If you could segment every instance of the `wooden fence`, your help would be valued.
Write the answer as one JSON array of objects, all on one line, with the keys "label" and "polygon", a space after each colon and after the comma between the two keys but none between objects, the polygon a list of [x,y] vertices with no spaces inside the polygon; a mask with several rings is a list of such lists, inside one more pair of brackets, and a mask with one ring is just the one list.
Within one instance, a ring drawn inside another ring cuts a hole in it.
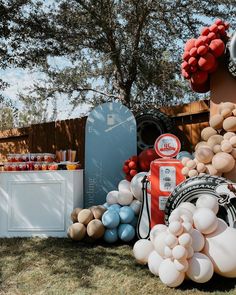
[{"label": "wooden fence", "polygon": [[[77,158],[84,166],[84,155],[85,129],[86,117],[75,119],[39,124],[24,128],[13,129],[0,132],[0,161],[5,161],[7,153],[46,152],[51,152],[55,153],[56,150],[61,150],[72,149],[77,151]],[[160,109],[172,118],[173,126],[178,126],[178,137],[187,137],[190,146],[183,146],[188,150],[192,149],[200,139],[200,132],[204,127],[208,126],[209,116],[209,104],[205,101],[202,101],[180,106],[164,108]]]}]

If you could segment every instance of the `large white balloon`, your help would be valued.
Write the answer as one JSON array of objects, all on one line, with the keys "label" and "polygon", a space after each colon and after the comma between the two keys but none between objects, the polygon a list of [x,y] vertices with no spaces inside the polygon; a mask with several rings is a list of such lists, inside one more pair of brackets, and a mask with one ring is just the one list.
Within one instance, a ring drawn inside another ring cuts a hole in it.
[{"label": "large white balloon", "polygon": [[214,212],[211,210],[207,208],[198,208],[195,212],[193,216],[194,224],[195,228],[198,229],[201,233],[205,234],[209,234],[213,232],[217,227],[218,221],[216,216]]},{"label": "large white balloon", "polygon": [[186,259],[180,260],[174,259],[174,263],[177,270],[181,272],[186,272],[188,268],[188,261]]},{"label": "large white balloon", "polygon": [[216,214],[218,213],[219,207],[218,201],[216,197],[210,195],[204,194],[202,196],[201,194],[196,203],[196,207],[199,208],[208,208],[214,212]]},{"label": "large white balloon", "polygon": [[200,283],[204,283],[208,281],[212,278],[214,271],[213,265],[210,259],[205,255],[201,253],[194,253],[193,257],[189,259],[188,263],[190,264],[186,273],[189,278],[195,282]]},{"label": "large white balloon", "polygon": [[159,269],[160,265],[163,260],[163,259],[155,250],[151,252],[148,258],[148,265],[149,269],[151,272],[152,273],[157,276],[159,275]]},{"label": "large white balloon", "polygon": [[154,226],[153,227],[150,232],[150,236],[149,234],[151,242],[154,244],[154,240],[157,235],[162,232],[167,231],[167,226],[163,224],[158,224]]},{"label": "large white balloon", "polygon": [[191,245],[192,243],[192,238],[190,234],[188,233],[184,233],[178,237],[178,240],[179,244],[185,247],[187,247]]},{"label": "large white balloon", "polygon": [[193,229],[191,233],[192,241],[192,245],[194,252],[200,252],[203,248],[205,244],[205,239],[203,235],[196,229]]},{"label": "large white balloon", "polygon": [[184,281],[185,275],[183,272],[179,272],[176,268],[175,264],[170,260],[172,259],[166,259],[162,261],[159,268],[159,276],[161,281],[165,284],[170,287],[176,287],[180,285]]},{"label": "large white balloon", "polygon": [[117,200],[119,204],[123,206],[130,205],[132,203],[133,199],[133,194],[129,191],[120,191],[118,194]]},{"label": "large white balloon", "polygon": [[147,172],[141,172],[137,174],[132,178],[130,186],[131,191],[135,198],[139,200],[140,201],[142,201],[143,196],[142,189],[142,181],[145,175],[147,175]]},{"label": "large white balloon", "polygon": [[148,262],[148,258],[150,254],[154,249],[152,244],[151,241],[150,241],[146,239],[140,239],[134,244],[133,251],[134,256],[138,263],[142,264],[146,264]]},{"label": "large white balloon", "polygon": [[193,204],[189,202],[185,202],[181,203],[178,207],[178,208],[182,208],[186,209],[192,213],[193,214],[195,212],[196,208],[197,207]]},{"label": "large white balloon", "polygon": [[115,191],[111,191],[107,194],[106,198],[106,202],[110,205],[115,204],[118,202],[118,196],[119,192],[114,190]]},{"label": "large white balloon", "polygon": [[232,278],[236,278],[236,254],[235,250],[236,240],[236,229],[227,226],[227,224],[222,220],[218,218],[218,226],[216,230],[211,234],[205,236],[206,241],[203,251],[211,260],[213,263],[215,272],[223,276]]}]

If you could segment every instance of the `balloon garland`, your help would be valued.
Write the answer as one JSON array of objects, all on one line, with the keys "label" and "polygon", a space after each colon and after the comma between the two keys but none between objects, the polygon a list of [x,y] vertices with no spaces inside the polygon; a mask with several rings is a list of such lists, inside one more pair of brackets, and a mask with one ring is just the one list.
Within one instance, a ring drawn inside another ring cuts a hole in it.
[{"label": "balloon garland", "polygon": [[186,277],[197,283],[204,283],[208,281],[212,278],[214,271],[219,274],[226,277],[236,277],[236,259],[234,251],[234,244],[236,241],[236,230],[230,227],[221,219],[216,216],[219,206],[216,198],[208,195],[200,195],[196,203],[196,206],[188,202],[181,203],[179,207],[172,212],[169,218],[169,226],[161,224],[155,225],[152,229],[150,235],[150,240],[142,239],[136,242],[133,248],[133,253],[137,262],[141,264],[147,264],[149,269],[154,275],[159,276],[160,280],[166,285],[170,287],[176,287],[182,284]]},{"label": "balloon garland", "polygon": [[208,27],[203,28],[199,37],[195,39],[196,38],[189,39],[186,43],[184,48],[183,61],[181,65],[182,72],[182,76],[190,81],[191,89],[196,92],[203,93],[208,92],[210,88],[209,78],[211,73],[215,72],[218,66],[218,59],[224,55],[226,44],[229,38],[227,34],[227,31],[229,27],[229,24],[219,19],[217,19],[214,24]]}]

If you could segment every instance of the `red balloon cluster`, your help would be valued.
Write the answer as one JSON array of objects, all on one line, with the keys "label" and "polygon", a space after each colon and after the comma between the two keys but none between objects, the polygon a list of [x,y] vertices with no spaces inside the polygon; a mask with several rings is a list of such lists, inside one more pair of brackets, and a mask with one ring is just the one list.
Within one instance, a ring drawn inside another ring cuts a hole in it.
[{"label": "red balloon cluster", "polygon": [[138,173],[138,156],[132,156],[132,157],[125,161],[123,167],[123,171],[126,175],[126,180],[131,181],[134,176]]},{"label": "red balloon cluster", "polygon": [[186,42],[184,50],[183,58],[183,62],[181,65],[182,70],[182,74],[186,79],[190,80],[191,87],[195,92],[204,93],[210,91],[209,84],[209,75],[215,71],[218,67],[218,63],[217,59],[224,54],[225,50],[225,44],[228,38],[226,31],[229,27],[229,24],[222,21],[223,20],[217,19],[214,24],[209,27],[204,27],[201,31],[201,35],[196,39],[190,39]]}]

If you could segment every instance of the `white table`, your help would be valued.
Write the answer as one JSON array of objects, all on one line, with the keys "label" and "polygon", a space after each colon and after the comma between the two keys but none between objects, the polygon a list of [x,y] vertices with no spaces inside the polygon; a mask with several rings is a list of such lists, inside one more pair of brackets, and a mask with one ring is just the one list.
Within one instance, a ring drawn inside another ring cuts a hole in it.
[{"label": "white table", "polygon": [[21,237],[44,236],[63,237],[67,236],[67,227],[71,224],[70,215],[74,207],[83,207],[83,170],[76,170],[72,171],[62,170],[58,171],[36,171],[14,172],[0,172],[0,237]]}]

